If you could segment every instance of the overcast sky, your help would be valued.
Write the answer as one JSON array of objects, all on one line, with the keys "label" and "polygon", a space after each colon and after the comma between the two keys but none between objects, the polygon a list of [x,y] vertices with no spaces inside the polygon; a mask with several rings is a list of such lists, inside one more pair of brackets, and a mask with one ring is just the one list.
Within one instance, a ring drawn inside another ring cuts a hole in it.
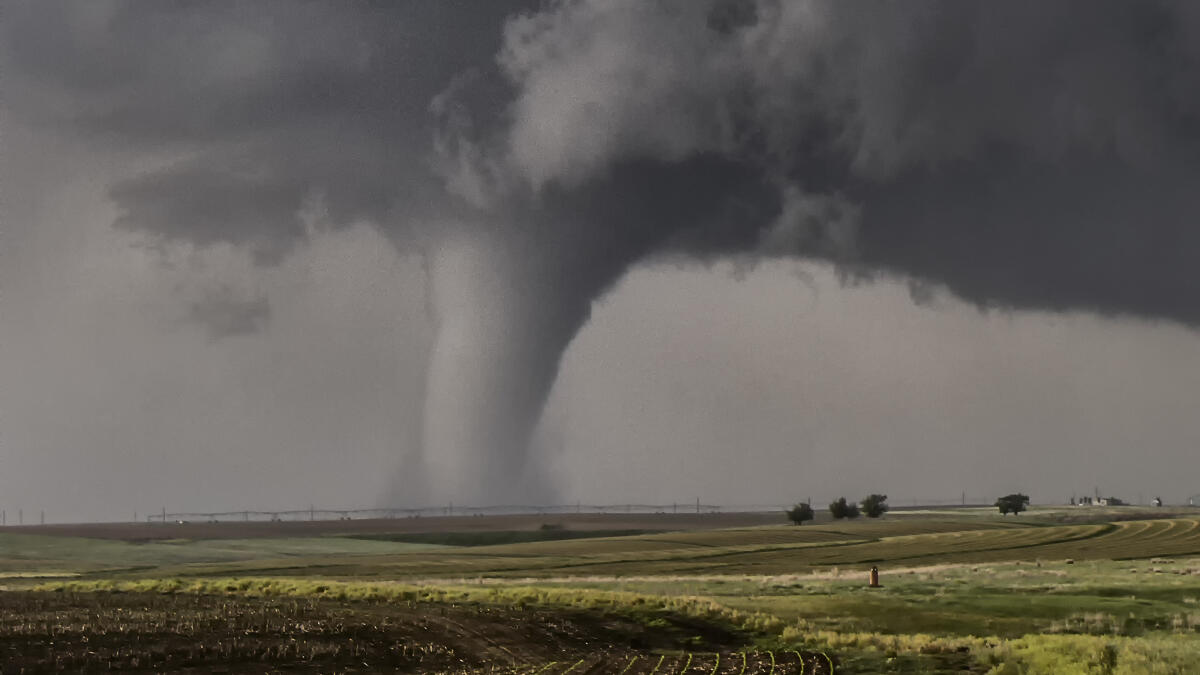
[{"label": "overcast sky", "polygon": [[1200,14],[1192,3],[850,3],[818,2],[308,3],[8,2],[0,36],[0,508],[59,520],[116,519],[153,512],[525,501],[774,504],[885,492],[896,500],[978,498],[1020,490],[1045,503],[1092,491],[1180,502],[1199,491],[1200,263]]}]

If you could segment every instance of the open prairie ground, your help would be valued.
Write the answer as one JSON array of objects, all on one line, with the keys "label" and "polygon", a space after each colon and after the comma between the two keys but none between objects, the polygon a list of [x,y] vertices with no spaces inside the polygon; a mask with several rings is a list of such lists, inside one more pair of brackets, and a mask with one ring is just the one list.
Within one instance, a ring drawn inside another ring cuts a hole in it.
[{"label": "open prairie ground", "polygon": [[[322,672],[706,673],[944,672],[1007,673],[1200,673],[1200,514],[1129,509],[1038,510],[1006,519],[981,509],[894,512],[881,519],[789,526],[773,513],[716,528],[709,514],[630,519],[629,513],[590,518],[585,525],[548,516],[489,523],[487,517],[444,519],[440,528],[414,527],[410,519],[326,529],[244,536],[246,531],[206,524],[200,536],[186,537],[188,525],[169,526],[172,537],[146,536],[140,524],[121,538],[111,526],[73,527],[66,536],[39,528],[8,528],[0,538],[0,671],[260,672],[274,670]],[[873,565],[880,569],[881,588],[868,588],[866,572]]]}]

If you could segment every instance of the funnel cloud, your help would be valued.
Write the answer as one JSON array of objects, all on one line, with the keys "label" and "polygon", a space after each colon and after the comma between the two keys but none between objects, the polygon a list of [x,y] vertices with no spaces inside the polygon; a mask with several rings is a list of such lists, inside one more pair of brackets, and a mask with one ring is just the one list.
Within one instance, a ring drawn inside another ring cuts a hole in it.
[{"label": "funnel cloud", "polygon": [[[433,500],[493,504],[547,501],[554,491],[528,460],[530,444],[565,351],[608,291],[639,263],[796,258],[832,264],[845,284],[903,279],[919,302],[936,285],[983,309],[1075,311],[1200,325],[1200,42],[1200,9],[1188,0],[1008,2],[948,0],[898,3],[768,0],[566,0],[551,2],[114,2],[15,2],[5,11],[9,114],[139,156],[141,171],[114,180],[106,192],[119,213],[113,225],[162,246],[229,247],[246,252],[261,267],[277,266],[317,230],[370,224],[400,250],[423,256],[434,337],[426,371],[422,467]],[[270,322],[267,297],[236,301],[226,293],[191,307],[216,335],[254,333]]]}]

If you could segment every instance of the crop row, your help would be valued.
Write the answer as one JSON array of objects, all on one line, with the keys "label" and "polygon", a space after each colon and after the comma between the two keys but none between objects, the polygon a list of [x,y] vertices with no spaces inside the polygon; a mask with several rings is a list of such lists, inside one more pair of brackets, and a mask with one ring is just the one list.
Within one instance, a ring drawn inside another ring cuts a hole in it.
[{"label": "crop row", "polygon": [[873,541],[830,546],[796,548],[766,552],[738,552],[722,558],[724,565],[746,571],[767,571],[781,567],[852,565],[884,562],[908,564],[999,561],[1009,559],[1056,559],[1079,558],[1091,559],[1134,558],[1200,553],[1200,521],[1189,519],[1152,521],[1128,521],[1117,523],[985,530],[890,537]]},{"label": "crop row", "polygon": [[580,659],[574,662],[556,661],[530,667],[517,667],[507,671],[513,675],[564,675],[582,673],[589,675],[816,675],[836,672],[836,661],[824,652],[802,652],[794,650],[710,653],[685,653],[676,655],[658,654],[635,654],[616,661],[606,657]]},{"label": "crop row", "polygon": [[1200,522],[1194,518],[1046,526],[1014,517],[1005,521],[972,523],[968,521],[915,523],[878,522],[646,536],[619,539],[547,542],[544,549],[482,549],[467,553],[443,553],[435,560],[419,553],[388,560],[388,573],[397,576],[598,576],[623,576],[721,573],[726,574],[788,574],[814,567],[864,567],[873,564],[910,566],[946,563],[982,563],[1018,559],[1105,559],[1200,554]]},{"label": "crop row", "polygon": [[1016,522],[954,519],[940,520],[871,520],[781,528],[751,528],[678,532],[611,538],[564,540],[505,546],[488,547],[476,551],[463,553],[464,558],[502,556],[511,554],[547,556],[573,556],[618,555],[626,553],[652,553],[671,554],[681,552],[701,554],[706,550],[733,547],[757,548],[803,544],[821,544],[874,539],[887,536],[932,534],[967,530],[1026,529]]}]

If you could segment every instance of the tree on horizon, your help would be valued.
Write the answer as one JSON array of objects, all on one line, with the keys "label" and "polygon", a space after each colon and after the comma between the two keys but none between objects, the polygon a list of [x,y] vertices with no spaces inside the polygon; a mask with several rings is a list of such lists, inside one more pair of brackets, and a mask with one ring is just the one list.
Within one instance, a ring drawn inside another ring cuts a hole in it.
[{"label": "tree on horizon", "polygon": [[785,512],[789,520],[796,525],[801,525],[806,521],[813,520],[815,516],[813,510],[809,504],[802,502],[796,504],[789,510]]},{"label": "tree on horizon", "polygon": [[1030,500],[1029,496],[1019,493],[1013,493],[997,499],[995,505],[1003,516],[1011,512],[1015,515],[1019,515],[1019,513],[1026,510]]}]

